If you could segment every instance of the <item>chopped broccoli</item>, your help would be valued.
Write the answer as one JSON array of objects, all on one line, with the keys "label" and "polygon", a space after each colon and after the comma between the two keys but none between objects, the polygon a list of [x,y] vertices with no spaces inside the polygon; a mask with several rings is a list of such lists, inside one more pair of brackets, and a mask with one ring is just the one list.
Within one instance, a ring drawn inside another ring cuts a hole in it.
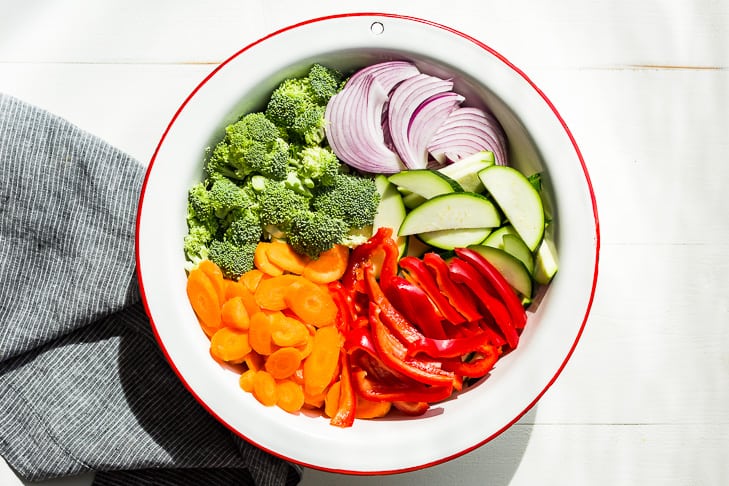
[{"label": "chopped broccoli", "polygon": [[286,177],[289,156],[288,152],[289,146],[278,127],[262,113],[251,113],[225,128],[226,134],[224,139],[216,145],[207,161],[207,170],[209,174],[217,173],[230,178],[241,180],[252,174],[257,173],[269,178],[280,180]]},{"label": "chopped broccoli", "polygon": [[315,63],[310,69],[308,75],[310,87],[319,103],[325,106],[331,97],[335,95],[342,87],[342,74],[335,70]]},{"label": "chopped broccoli", "polygon": [[226,277],[233,278],[237,278],[244,273],[254,268],[254,254],[258,243],[250,243],[242,245],[237,245],[230,241],[224,240],[214,240],[210,243],[208,258],[220,267]]},{"label": "chopped broccoli", "polygon": [[380,197],[373,179],[349,174],[337,174],[334,179],[333,184],[314,196],[312,203],[312,208],[330,216],[341,219],[351,228],[361,228],[372,224],[378,208]]},{"label": "chopped broccoli", "polygon": [[295,192],[288,188],[282,183],[274,181],[266,180],[258,194],[258,201],[259,215],[261,223],[269,234],[280,236],[281,232],[286,233],[289,227],[291,218],[295,213],[309,209],[309,198]]},{"label": "chopped broccoli", "polygon": [[337,175],[342,171],[342,164],[331,149],[319,146],[305,147],[298,153],[296,158],[291,160],[291,164],[295,169],[298,176],[306,187],[312,188],[316,185],[329,186],[333,184]]},{"label": "chopped broccoli", "polygon": [[214,236],[209,227],[199,223],[195,218],[188,218],[188,232],[184,238],[183,249],[187,260],[193,263],[196,263],[207,258],[209,253],[208,247]]},{"label": "chopped broccoli", "polygon": [[207,222],[214,218],[215,214],[215,210],[208,191],[204,182],[199,182],[190,188],[188,192],[188,218],[193,217],[197,218],[200,222]]},{"label": "chopped broccoli", "polygon": [[241,187],[230,179],[223,177],[214,177],[212,185],[208,193],[211,204],[214,209],[216,217],[220,219],[226,218],[231,211],[239,210],[247,208],[252,208],[255,204],[255,196],[250,188],[246,187]]},{"label": "chopped broccoli", "polygon": [[262,230],[261,223],[258,217],[251,212],[243,210],[244,211],[236,211],[231,219],[231,221],[224,234],[224,239],[231,242],[236,245],[243,245],[251,243],[258,243],[262,236]]},{"label": "chopped broccoli", "polygon": [[287,235],[288,241],[296,252],[316,259],[321,253],[330,249],[336,244],[340,243],[346,235],[349,229],[346,223],[342,220],[320,212],[308,211],[299,211],[291,218],[289,230]]}]

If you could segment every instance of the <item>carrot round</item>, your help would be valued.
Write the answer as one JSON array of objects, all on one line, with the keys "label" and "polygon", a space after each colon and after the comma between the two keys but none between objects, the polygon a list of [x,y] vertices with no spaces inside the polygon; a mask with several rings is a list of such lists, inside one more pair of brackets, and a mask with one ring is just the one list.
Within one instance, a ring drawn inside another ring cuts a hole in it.
[{"label": "carrot round", "polygon": [[249,369],[242,373],[239,378],[239,385],[241,389],[249,393],[253,392],[254,385],[254,378],[256,374],[257,370]]},{"label": "carrot round", "polygon": [[235,297],[240,297],[244,305],[249,316],[259,311],[260,309],[255,299],[253,292],[248,289],[245,284],[239,281],[226,280],[225,301]]},{"label": "carrot round", "polygon": [[337,381],[329,387],[325,397],[324,404],[324,414],[328,417],[334,417],[338,410],[341,391],[341,381]]},{"label": "carrot round", "polygon": [[298,349],[291,347],[282,347],[273,352],[266,360],[264,368],[277,380],[288,378],[298,369],[302,361],[301,354]]},{"label": "carrot round", "polygon": [[309,260],[308,258],[295,252],[289,244],[283,241],[277,241],[275,240],[265,247],[267,257],[269,262],[284,270],[283,271],[301,275]]},{"label": "carrot round", "polygon": [[241,283],[252,293],[254,292],[261,280],[266,275],[259,268],[255,268],[246,272],[240,276],[238,282]]},{"label": "carrot round", "polygon": [[276,404],[282,409],[290,413],[294,413],[298,411],[303,407],[305,399],[303,390],[301,386],[293,381],[289,380],[283,380],[277,383],[277,400]]},{"label": "carrot round", "polygon": [[284,274],[283,269],[274,264],[268,259],[267,252],[268,249],[271,244],[270,242],[262,242],[258,244],[254,253],[254,263],[255,267],[264,273],[273,276],[278,276]]},{"label": "carrot round", "polygon": [[271,338],[275,345],[282,346],[296,346],[305,345],[310,335],[306,326],[297,319],[287,316],[282,313],[277,313],[270,316],[271,328]]},{"label": "carrot round", "polygon": [[361,419],[369,419],[382,417],[388,414],[392,407],[392,403],[387,401],[375,401],[369,400],[357,395],[357,400],[355,410],[355,417]]},{"label": "carrot round", "polygon": [[291,285],[297,282],[306,281],[302,277],[291,274],[285,274],[278,276],[272,277],[261,281],[258,286],[254,295],[257,303],[262,309],[275,310],[282,310],[288,307],[284,297]]},{"label": "carrot round", "polygon": [[334,324],[338,312],[338,308],[334,300],[327,289],[309,281],[304,279],[288,287],[284,295],[284,300],[288,307],[303,321],[318,327],[326,326]]},{"label": "carrot round", "polygon": [[221,301],[223,300],[225,292],[225,285],[223,272],[215,263],[210,260],[202,260],[197,267],[198,268],[209,277]]},{"label": "carrot round", "polygon": [[272,406],[276,404],[277,400],[277,387],[276,382],[272,375],[266,371],[262,370],[256,372],[253,378],[253,390],[252,392],[255,398],[261,403],[266,406]]},{"label": "carrot round", "polygon": [[324,284],[332,282],[342,278],[347,267],[349,253],[349,249],[343,245],[335,245],[334,247],[320,254],[318,259],[310,260],[306,265],[302,272],[302,276],[314,282]]},{"label": "carrot round", "polygon": [[203,329],[208,336],[211,336],[221,327],[220,299],[215,287],[206,273],[202,270],[198,268],[191,271],[187,278],[186,287],[186,292],[190,303]]},{"label": "carrot round", "polygon": [[270,316],[262,311],[251,316],[248,332],[249,336],[249,343],[254,351],[265,356],[270,355],[276,348],[276,347],[271,338],[271,334],[272,330]]},{"label": "carrot round", "polygon": [[[248,370],[259,371],[257,370],[263,369],[264,364],[264,360],[262,356],[254,350],[244,358],[244,362]],[[249,345],[250,343],[250,337],[249,339]]]},{"label": "carrot round", "polygon": [[221,322],[224,326],[244,330],[248,329],[249,325],[249,315],[243,302],[241,297],[237,296],[226,301],[221,307]]},{"label": "carrot round", "polygon": [[226,362],[235,363],[241,363],[252,348],[250,346],[247,332],[230,328],[224,327],[216,331],[211,338],[210,346],[211,354],[218,359]]},{"label": "carrot round", "polygon": [[313,348],[313,341],[314,343],[313,335],[309,334],[306,339],[305,343],[297,346],[295,346],[300,352],[302,356],[302,359],[306,359],[310,355]]},{"label": "carrot round", "polygon": [[305,392],[310,395],[316,395],[321,393],[332,381],[338,368],[341,344],[341,337],[335,326],[326,326],[318,329],[314,337],[313,349],[311,353],[304,363],[304,384]]}]

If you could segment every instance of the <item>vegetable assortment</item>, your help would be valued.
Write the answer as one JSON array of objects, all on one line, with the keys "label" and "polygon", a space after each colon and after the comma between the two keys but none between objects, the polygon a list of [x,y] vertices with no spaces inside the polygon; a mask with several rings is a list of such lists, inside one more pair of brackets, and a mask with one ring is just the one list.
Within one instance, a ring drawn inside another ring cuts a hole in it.
[{"label": "vegetable assortment", "polygon": [[272,94],[264,111],[247,114],[227,128],[223,140],[211,150],[206,163],[206,179],[189,190],[188,233],[183,244],[188,263],[187,296],[204,332],[209,337],[211,357],[240,371],[240,387],[265,406],[278,406],[287,412],[318,411],[339,427],[350,427],[356,419],[380,418],[395,410],[408,415],[418,415],[487,375],[501,356],[517,348],[535,286],[548,283],[557,271],[556,252],[546,229],[551,223],[542,202],[539,173],[527,177],[508,165],[506,137],[496,118],[488,111],[463,105],[469,101],[453,90],[454,81],[421,73],[412,62],[390,61],[365,67],[346,78],[329,68],[315,64],[305,77],[285,79]]}]

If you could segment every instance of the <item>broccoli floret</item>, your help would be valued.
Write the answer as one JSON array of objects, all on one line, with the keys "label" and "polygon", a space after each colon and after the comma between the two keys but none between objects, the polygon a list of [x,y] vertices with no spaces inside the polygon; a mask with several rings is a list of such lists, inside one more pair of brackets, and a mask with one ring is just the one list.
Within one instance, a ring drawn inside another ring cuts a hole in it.
[{"label": "broccoli floret", "polygon": [[224,234],[224,239],[236,245],[244,245],[252,243],[258,243],[262,236],[262,228],[259,218],[250,211],[242,210],[238,210],[233,213],[232,219]]},{"label": "broccoli floret", "polygon": [[254,255],[258,243],[250,243],[242,245],[237,245],[230,241],[224,240],[214,240],[210,243],[208,258],[219,266],[226,277],[236,279],[244,273],[254,268]]},{"label": "broccoli floret", "polygon": [[215,210],[210,195],[204,182],[199,182],[190,188],[188,192],[188,219],[193,216],[202,222],[206,222],[215,217]]},{"label": "broccoli floret", "polygon": [[307,187],[313,187],[317,184],[323,186],[329,186],[333,184],[337,175],[342,171],[342,164],[331,149],[319,146],[305,147],[298,153],[296,158],[291,160],[291,165],[295,168],[298,175]]},{"label": "broccoli floret", "polygon": [[320,144],[323,140],[325,135],[325,104],[319,104],[317,94],[312,90],[308,77],[302,78],[290,78],[285,80],[273,91],[265,112],[269,119],[286,131],[289,137],[294,141],[311,146]]},{"label": "broccoli floret", "polygon": [[268,180],[264,180],[262,186],[258,193],[258,205],[260,222],[268,233],[278,236],[282,232],[287,232],[289,227],[292,216],[296,213],[309,209],[309,198],[303,195],[297,193],[286,187],[283,183]]},{"label": "broccoli floret", "polygon": [[350,174],[339,174],[334,177],[333,184],[320,192],[312,199],[312,208],[330,216],[341,219],[351,228],[362,228],[372,224],[378,208],[380,197],[373,179]]},{"label": "broccoli floret", "polygon": [[322,105],[326,105],[331,97],[335,95],[342,87],[342,74],[335,70],[315,63],[310,69],[308,75],[310,87],[314,94],[318,103]]},{"label": "broccoli floret", "polygon": [[207,169],[209,174],[218,173],[230,178],[241,180],[252,174],[257,173],[269,178],[280,180],[286,177],[288,166],[288,154],[289,146],[279,128],[262,113],[251,113],[244,116],[237,122],[226,127],[226,134],[224,139],[216,145],[207,161]]},{"label": "broccoli floret", "polygon": [[188,233],[184,236],[183,248],[186,258],[189,262],[196,263],[209,257],[209,251],[208,247],[214,236],[209,227],[201,224],[193,218],[188,218]]},{"label": "broccoli floret", "polygon": [[291,218],[288,234],[288,241],[296,252],[316,259],[321,253],[330,249],[336,244],[343,240],[349,229],[346,223],[342,220],[320,212],[308,211],[300,211]]},{"label": "broccoli floret", "polygon": [[187,219],[188,233],[184,239],[183,248],[188,261],[197,262],[207,257],[208,251],[207,245],[213,239],[219,228],[219,221],[215,215],[215,211],[208,191],[205,184],[201,182],[191,187],[188,193]]},{"label": "broccoli floret", "polygon": [[243,209],[249,209],[255,206],[255,196],[250,188],[240,186],[228,178],[222,177],[215,177],[209,192],[209,198],[217,218],[225,220],[231,211]]}]

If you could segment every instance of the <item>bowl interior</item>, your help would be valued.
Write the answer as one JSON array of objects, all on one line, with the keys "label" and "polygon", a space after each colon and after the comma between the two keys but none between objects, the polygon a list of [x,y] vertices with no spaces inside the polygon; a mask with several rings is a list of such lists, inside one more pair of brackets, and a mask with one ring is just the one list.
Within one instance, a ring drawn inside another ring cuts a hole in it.
[{"label": "bowl interior", "polygon": [[[352,14],[310,21],[275,33],[235,54],[206,78],[182,105],[164,135],[149,168],[141,200],[137,235],[139,276],[144,300],[160,345],[183,382],[206,409],[239,435],[272,453],[301,464],[327,470],[366,474],[409,470],[445,461],[468,451],[493,438],[524,414],[554,381],[570,355],[587,318],[596,280],[598,237],[594,201],[587,173],[575,143],[553,107],[521,72],[483,44],[447,28],[421,20],[388,15]],[[246,112],[262,109],[271,90],[285,77],[302,75],[314,61],[346,71],[391,58],[413,60],[423,72],[455,79],[455,91],[465,95],[469,105],[487,105],[502,123],[509,139],[512,164],[528,173],[542,170],[555,240],[560,257],[560,272],[529,309],[529,320],[518,348],[498,362],[491,374],[465,392],[435,406],[423,418],[392,417],[374,421],[358,420],[349,430],[332,427],[326,419],[305,414],[291,415],[275,407],[264,407],[238,388],[237,374],[217,364],[209,357],[207,341],[186,299],[182,240],[186,232],[186,196],[188,188],[201,179],[205,150],[221,138],[224,127]]]}]

